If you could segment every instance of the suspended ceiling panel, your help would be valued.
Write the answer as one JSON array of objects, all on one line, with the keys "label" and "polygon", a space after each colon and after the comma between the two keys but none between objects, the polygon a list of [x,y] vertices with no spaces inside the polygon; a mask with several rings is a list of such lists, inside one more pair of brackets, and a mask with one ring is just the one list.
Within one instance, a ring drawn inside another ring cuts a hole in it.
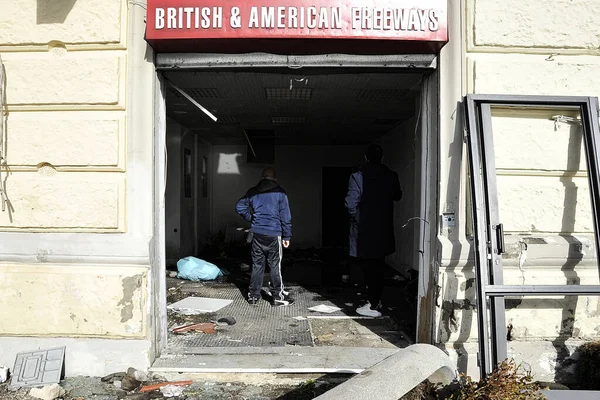
[{"label": "suspended ceiling panel", "polygon": [[393,73],[365,72],[361,73],[317,72],[295,71],[287,69],[271,71],[170,71],[165,73],[166,78],[189,95],[218,118],[216,123],[170,85],[167,91],[167,115],[214,144],[229,144],[244,143],[244,129],[272,129],[278,145],[339,144],[364,144],[385,133],[415,115],[422,74],[417,72]]}]

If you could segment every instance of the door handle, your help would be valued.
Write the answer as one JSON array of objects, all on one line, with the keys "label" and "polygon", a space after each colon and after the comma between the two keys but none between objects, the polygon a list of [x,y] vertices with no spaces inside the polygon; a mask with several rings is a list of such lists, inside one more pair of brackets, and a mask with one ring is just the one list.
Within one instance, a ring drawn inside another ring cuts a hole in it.
[{"label": "door handle", "polygon": [[503,254],[505,249],[504,236],[503,224],[501,223],[495,226],[496,234],[497,254]]}]

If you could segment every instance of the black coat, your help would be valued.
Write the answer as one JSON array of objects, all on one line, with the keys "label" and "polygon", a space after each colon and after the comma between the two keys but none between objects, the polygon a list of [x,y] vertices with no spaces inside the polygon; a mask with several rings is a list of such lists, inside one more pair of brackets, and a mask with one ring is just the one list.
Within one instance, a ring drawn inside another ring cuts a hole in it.
[{"label": "black coat", "polygon": [[397,173],[382,164],[374,163],[367,163],[361,170],[351,176],[346,203],[351,219],[350,236],[350,255],[357,257],[368,259],[385,257],[395,252],[394,217],[394,202],[401,199],[402,193]]}]

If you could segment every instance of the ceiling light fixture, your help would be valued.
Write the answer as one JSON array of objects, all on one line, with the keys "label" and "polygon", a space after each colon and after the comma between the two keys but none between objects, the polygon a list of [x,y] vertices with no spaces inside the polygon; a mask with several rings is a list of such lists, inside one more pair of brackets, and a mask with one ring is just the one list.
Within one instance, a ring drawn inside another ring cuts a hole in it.
[{"label": "ceiling light fixture", "polygon": [[208,116],[214,121],[216,122],[217,121],[217,117],[215,116],[209,111],[204,107],[201,105],[185,92],[169,80],[165,78],[166,81],[177,91],[188,100]]},{"label": "ceiling light fixture", "polygon": [[311,99],[312,92],[312,88],[293,88],[291,91],[287,88],[265,88],[265,93],[267,100],[303,100],[307,101]]}]

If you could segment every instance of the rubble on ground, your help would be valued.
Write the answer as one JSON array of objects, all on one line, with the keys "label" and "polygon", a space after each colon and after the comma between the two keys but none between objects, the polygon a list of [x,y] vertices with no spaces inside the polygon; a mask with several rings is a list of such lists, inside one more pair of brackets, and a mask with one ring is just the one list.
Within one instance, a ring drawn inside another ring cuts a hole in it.
[{"label": "rubble on ground", "polygon": [[32,397],[43,400],[54,400],[62,397],[65,395],[65,391],[59,384],[53,383],[55,384],[45,386],[41,388],[34,388],[30,389],[29,394]]},{"label": "rubble on ground", "polygon": [[[154,374],[148,374],[148,380],[130,393],[114,385],[128,376],[134,378],[143,379],[143,375],[128,371],[119,371],[104,377],[69,377],[61,381],[60,385],[54,384],[64,391],[61,397],[51,399],[76,400],[150,400],[154,399],[187,400],[247,399],[258,400],[307,400],[315,397],[350,377],[346,375],[338,377],[325,376],[300,379],[294,378],[295,383],[289,382],[276,384],[272,382],[256,382],[198,380],[189,381],[183,386],[176,386],[177,382],[167,381],[164,377]],[[32,388],[20,388],[14,391],[8,390],[8,382],[0,384],[0,400],[35,400],[36,398],[29,395]],[[142,392],[142,388],[160,384],[157,389]]]}]

